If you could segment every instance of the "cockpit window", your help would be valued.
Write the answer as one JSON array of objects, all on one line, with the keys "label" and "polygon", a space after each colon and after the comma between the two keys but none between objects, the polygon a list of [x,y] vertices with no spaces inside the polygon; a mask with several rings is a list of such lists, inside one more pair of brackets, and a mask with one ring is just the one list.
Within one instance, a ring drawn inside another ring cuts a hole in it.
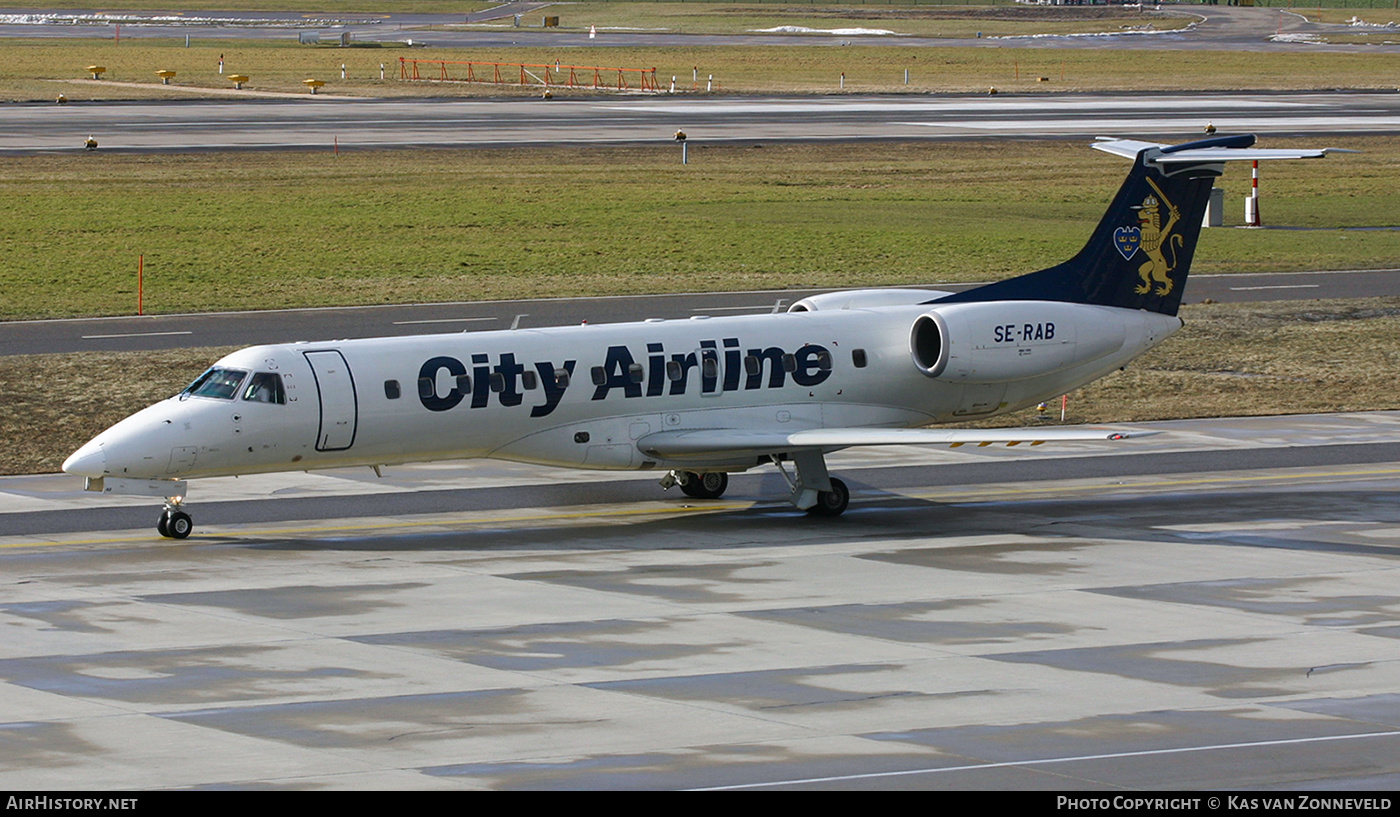
[{"label": "cockpit window", "polygon": [[256,372],[252,375],[243,394],[243,399],[247,401],[280,404],[285,404],[285,394],[280,375],[273,373]]},{"label": "cockpit window", "polygon": [[182,397],[194,396],[224,399],[232,399],[238,391],[240,385],[248,373],[240,370],[213,367],[205,372],[188,386],[182,393]]}]

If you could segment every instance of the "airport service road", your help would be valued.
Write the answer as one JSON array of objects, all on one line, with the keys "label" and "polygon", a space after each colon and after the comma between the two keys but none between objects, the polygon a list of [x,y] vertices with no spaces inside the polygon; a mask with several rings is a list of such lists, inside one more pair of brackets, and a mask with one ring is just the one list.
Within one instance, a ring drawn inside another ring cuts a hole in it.
[{"label": "airport service road", "polygon": [[[129,351],[218,346],[245,346],[266,343],[506,329],[518,322],[523,327],[613,323],[651,318],[686,319],[696,316],[753,315],[781,309],[819,290],[775,290],[771,291],[549,299],[176,315],[17,322],[0,322],[0,355],[109,351]],[[1400,296],[1400,270],[1380,270],[1189,276],[1185,296],[1187,304],[1209,299],[1225,302]],[[956,291],[973,284],[931,284],[924,288]]]},{"label": "airport service road", "polygon": [[[158,539],[148,521],[131,530],[119,515],[62,533],[1,534],[0,738],[7,747],[0,784],[12,789],[203,787],[538,789],[761,787],[856,789],[1394,789],[1400,782],[1400,663],[1395,660],[1400,569],[1400,412],[1161,423],[1166,433],[1111,450],[1079,444],[1061,449],[885,450],[841,454],[833,469],[853,483],[853,507],[839,520],[811,520],[774,500],[768,476],[735,483],[728,498],[709,504],[661,494],[649,476],[563,473],[490,463],[390,469],[386,481],[511,486],[515,501],[419,513],[410,487],[343,471],[197,484],[195,536],[182,542]],[[54,477],[0,478],[0,524],[129,510],[130,502],[77,493]],[[200,524],[201,499],[218,491],[236,513]],[[303,502],[344,496],[341,512]]]},{"label": "airport service road", "polygon": [[606,97],[575,99],[400,100],[335,98],[325,95],[270,99],[0,105],[0,154],[78,152],[90,134],[104,151],[165,152],[299,149],[437,147],[670,143],[677,128],[684,129],[694,144],[788,140],[868,140],[1131,136],[1195,138],[1209,122],[1225,133],[1331,136],[1344,147],[1342,134],[1400,132],[1400,93],[1333,93],[996,95],[814,98]]}]

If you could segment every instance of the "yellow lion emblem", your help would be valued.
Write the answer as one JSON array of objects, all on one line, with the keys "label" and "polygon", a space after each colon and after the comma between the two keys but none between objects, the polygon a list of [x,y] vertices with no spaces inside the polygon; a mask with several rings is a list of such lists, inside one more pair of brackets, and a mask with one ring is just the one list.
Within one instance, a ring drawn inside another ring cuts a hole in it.
[{"label": "yellow lion emblem", "polygon": [[[1182,236],[1172,232],[1180,217],[1180,210],[1166,198],[1158,186],[1149,177],[1148,182],[1158,194],[1146,196],[1138,210],[1139,227],[1141,232],[1140,249],[1149,258],[1138,269],[1142,284],[1135,288],[1136,294],[1146,294],[1153,291],[1153,284],[1157,285],[1155,295],[1166,295],[1172,291],[1174,284],[1169,275],[1176,267],[1176,253],[1183,244]],[[1168,211],[1166,224],[1161,224],[1161,208],[1164,203]],[[1165,253],[1165,249],[1172,249],[1173,260],[1169,264]]]}]

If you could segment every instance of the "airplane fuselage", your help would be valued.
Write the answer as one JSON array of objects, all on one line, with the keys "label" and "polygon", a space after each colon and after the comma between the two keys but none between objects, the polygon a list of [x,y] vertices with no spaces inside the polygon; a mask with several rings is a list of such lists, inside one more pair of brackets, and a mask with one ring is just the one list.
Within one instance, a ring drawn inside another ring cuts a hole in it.
[{"label": "airplane fuselage", "polygon": [[[910,304],[759,315],[255,346],[229,354],[210,369],[236,384],[184,393],[149,407],[98,436],[82,450],[110,477],[153,480],[481,457],[584,468],[744,470],[759,463],[754,457],[730,454],[678,463],[646,454],[639,441],[661,431],[738,428],[909,428],[1003,413],[1049,399],[1119,368],[1179,328],[1179,319],[1152,312],[1060,302],[1015,301],[979,304]],[[277,399],[255,399],[250,392],[255,378],[281,381]],[[938,344],[933,360],[921,360],[917,324]]]}]

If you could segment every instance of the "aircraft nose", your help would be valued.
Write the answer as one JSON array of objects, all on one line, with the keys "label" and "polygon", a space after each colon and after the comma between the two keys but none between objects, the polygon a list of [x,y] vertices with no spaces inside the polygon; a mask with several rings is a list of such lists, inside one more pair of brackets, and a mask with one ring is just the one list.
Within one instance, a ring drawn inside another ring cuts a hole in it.
[{"label": "aircraft nose", "polygon": [[63,463],[62,470],[66,473],[79,476],[92,477],[102,477],[106,472],[106,453],[102,446],[95,441],[90,441],[75,452]]}]

